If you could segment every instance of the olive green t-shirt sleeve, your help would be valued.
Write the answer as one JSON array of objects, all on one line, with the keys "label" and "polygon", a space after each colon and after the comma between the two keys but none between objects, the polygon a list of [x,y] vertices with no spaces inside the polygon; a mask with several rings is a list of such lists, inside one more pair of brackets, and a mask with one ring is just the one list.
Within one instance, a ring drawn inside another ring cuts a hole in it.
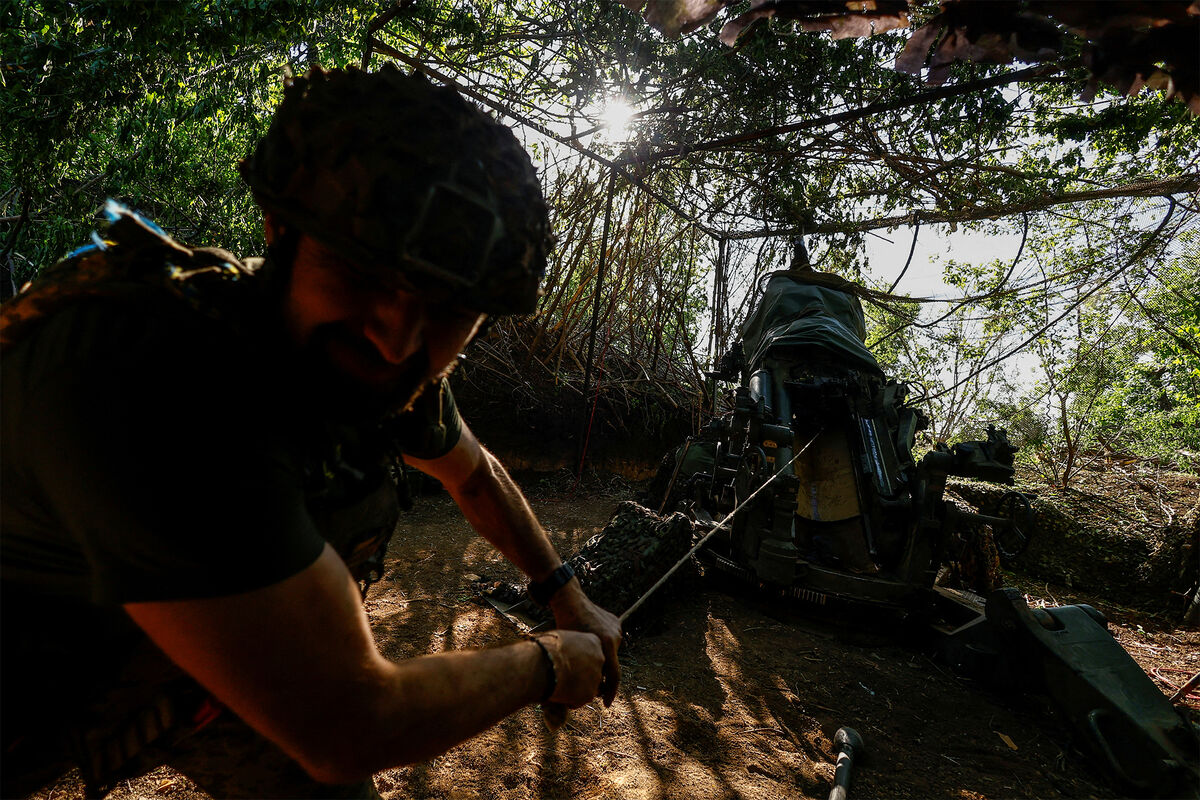
[{"label": "olive green t-shirt sleeve", "polygon": [[439,383],[426,389],[414,403],[412,408],[389,421],[385,427],[388,434],[404,454],[420,459],[431,460],[449,453],[459,441],[462,430],[462,422],[448,380],[444,377]]}]

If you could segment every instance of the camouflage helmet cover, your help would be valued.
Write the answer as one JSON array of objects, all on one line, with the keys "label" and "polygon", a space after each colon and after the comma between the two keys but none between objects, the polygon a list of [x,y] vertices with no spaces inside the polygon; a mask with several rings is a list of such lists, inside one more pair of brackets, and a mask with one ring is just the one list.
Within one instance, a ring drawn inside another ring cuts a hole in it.
[{"label": "camouflage helmet cover", "polygon": [[327,71],[317,68],[285,82],[285,94],[266,135],[239,168],[260,206],[296,229],[315,238],[386,281],[432,299],[449,299],[491,314],[531,312],[535,306],[550,240],[546,205],[530,159],[511,131],[465,101],[456,91],[387,65],[371,74],[352,67]]}]

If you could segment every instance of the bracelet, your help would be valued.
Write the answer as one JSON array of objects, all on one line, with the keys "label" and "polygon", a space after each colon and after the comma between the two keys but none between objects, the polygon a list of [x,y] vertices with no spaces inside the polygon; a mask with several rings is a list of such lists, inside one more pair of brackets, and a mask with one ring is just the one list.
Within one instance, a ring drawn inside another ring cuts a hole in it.
[{"label": "bracelet", "polygon": [[553,694],[557,686],[557,674],[554,661],[545,644],[541,641],[539,637],[529,637],[531,641],[537,645],[541,651],[547,668],[548,676],[548,682],[547,687],[540,701],[543,704],[547,702]]}]

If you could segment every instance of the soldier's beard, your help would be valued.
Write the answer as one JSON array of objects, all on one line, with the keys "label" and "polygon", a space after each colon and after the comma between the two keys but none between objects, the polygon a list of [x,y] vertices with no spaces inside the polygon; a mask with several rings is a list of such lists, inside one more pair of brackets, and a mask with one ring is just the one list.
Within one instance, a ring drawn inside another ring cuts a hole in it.
[{"label": "soldier's beard", "polygon": [[339,418],[357,420],[373,420],[410,407],[426,388],[451,371],[454,364],[433,374],[427,350],[423,347],[401,364],[392,364],[383,360],[371,343],[336,324],[316,328],[300,350],[301,368],[304,372],[311,400],[323,411]]}]

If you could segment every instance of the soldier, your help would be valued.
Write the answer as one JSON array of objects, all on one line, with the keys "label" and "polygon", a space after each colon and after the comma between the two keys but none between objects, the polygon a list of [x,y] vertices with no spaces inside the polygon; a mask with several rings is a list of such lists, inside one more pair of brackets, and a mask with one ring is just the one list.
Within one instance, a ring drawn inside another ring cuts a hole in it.
[{"label": "soldier", "polygon": [[[3,309],[2,520],[4,797],[25,794],[59,773],[63,754],[79,763],[92,792],[160,764],[172,764],[217,797],[374,797],[373,772],[437,755],[534,701],[580,706],[599,694],[611,704],[619,679],[617,618],[590,602],[556,553],[517,486],[459,417],[445,377],[487,316],[532,311],[549,244],[547,212],[532,166],[513,135],[453,92],[388,67],[376,73],[314,70],[289,82],[268,134],[240,168],[265,216],[268,258],[241,262],[222,250],[185,248],[138,215],[110,202],[108,234],[48,270]],[[358,591],[380,576],[383,551],[399,514],[392,473],[397,455],[444,484],[474,527],[531,578],[531,594],[552,609],[559,630],[503,647],[442,653],[390,663],[373,643]]]}]

